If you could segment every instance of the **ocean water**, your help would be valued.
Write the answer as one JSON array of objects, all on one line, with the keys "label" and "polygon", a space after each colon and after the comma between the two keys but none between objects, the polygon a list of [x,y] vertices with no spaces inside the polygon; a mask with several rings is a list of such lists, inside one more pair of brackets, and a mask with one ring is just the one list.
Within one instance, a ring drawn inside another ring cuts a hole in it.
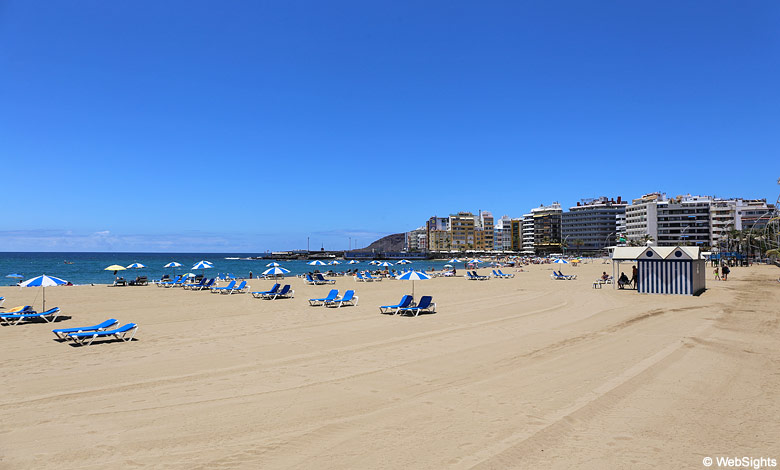
[{"label": "ocean water", "polygon": [[[21,274],[24,280],[43,274],[58,277],[76,284],[111,284],[114,279],[113,271],[104,271],[107,266],[115,264],[126,266],[136,262],[144,264],[146,268],[121,271],[118,273],[129,281],[140,275],[148,276],[149,280],[158,279],[164,274],[173,274],[175,270],[162,267],[173,260],[183,264],[175,272],[179,274],[188,272],[203,273],[210,277],[215,276],[219,273],[230,273],[237,277],[248,277],[251,271],[255,277],[267,269],[266,265],[276,260],[271,259],[253,260],[224,258],[247,258],[258,254],[231,253],[63,253],[0,252],[0,285],[15,285],[18,279],[5,277],[11,274]],[[378,269],[364,261],[351,265],[344,261],[340,265],[328,266],[309,266],[305,260],[277,260],[279,264],[290,271],[288,277],[318,269],[321,273],[328,270],[341,271],[357,268],[362,269]],[[432,268],[439,270],[448,262],[442,261],[414,261],[405,267],[426,270]],[[192,266],[200,260],[206,260],[214,263],[214,268],[205,270],[190,270]],[[461,264],[454,266],[458,269],[463,268]],[[404,268],[403,264],[394,269]]]}]

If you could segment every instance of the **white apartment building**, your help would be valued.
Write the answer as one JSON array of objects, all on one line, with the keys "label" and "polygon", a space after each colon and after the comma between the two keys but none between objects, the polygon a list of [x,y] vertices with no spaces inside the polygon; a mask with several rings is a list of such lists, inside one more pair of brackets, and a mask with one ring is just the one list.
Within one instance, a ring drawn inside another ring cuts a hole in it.
[{"label": "white apartment building", "polygon": [[528,213],[523,215],[522,222],[522,253],[529,255],[534,255],[534,222],[533,213]]},{"label": "white apartment building", "polygon": [[627,240],[641,243],[644,242],[645,236],[649,236],[655,242],[658,238],[657,215],[657,207],[656,203],[660,200],[666,200],[666,195],[661,193],[650,193],[633,200],[631,204],[626,207],[626,228],[625,232]]}]

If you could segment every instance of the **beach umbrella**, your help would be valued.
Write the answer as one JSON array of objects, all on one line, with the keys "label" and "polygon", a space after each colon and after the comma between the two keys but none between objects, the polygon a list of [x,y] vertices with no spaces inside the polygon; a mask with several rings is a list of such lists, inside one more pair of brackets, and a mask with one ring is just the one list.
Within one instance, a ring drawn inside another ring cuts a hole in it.
[{"label": "beach umbrella", "polygon": [[285,273],[289,273],[290,271],[282,267],[272,267],[262,272],[264,273],[261,274],[266,275],[275,275],[273,276],[282,275],[282,277]]},{"label": "beach umbrella", "polygon": [[140,263],[136,263],[138,262],[131,264],[126,267],[128,269],[138,269],[145,268],[146,266]]},{"label": "beach umbrella", "polygon": [[50,286],[63,285],[69,282],[59,278],[43,275],[42,275],[23,282],[19,286],[28,287],[42,287],[43,295],[42,297],[43,301],[43,306],[42,311],[45,311],[45,287]]},{"label": "beach umbrella", "polygon": [[370,265],[376,265],[380,264],[380,262],[376,260],[374,260],[368,263]]},{"label": "beach umbrella", "polygon": [[164,268],[172,268],[181,267],[182,265],[183,264],[174,261],[165,265]]},{"label": "beach umbrella", "polygon": [[552,263],[559,264],[569,264],[568,261],[564,260],[565,259],[558,258]]},{"label": "beach umbrella", "polygon": [[282,266],[279,263],[275,262],[271,262],[266,265],[266,267],[275,267]]},{"label": "beach umbrella", "polygon": [[393,266],[393,264],[387,261],[382,262],[378,263],[378,266],[383,267],[388,267]]},{"label": "beach umbrella", "polygon": [[478,259],[473,259],[467,262],[470,264],[475,264],[482,263],[483,261],[477,258]]},{"label": "beach umbrella", "polygon": [[201,269],[208,269],[213,268],[212,264],[206,261],[202,260],[197,263],[191,268],[192,270]]},{"label": "beach umbrella", "polygon": [[123,266],[114,264],[105,268],[104,270],[109,271],[113,271],[114,273],[112,274],[116,275],[118,270],[119,271],[128,269]]},{"label": "beach umbrella", "polygon": [[339,261],[335,260],[328,263],[330,265],[337,265],[342,264]]},{"label": "beach umbrella", "polygon": [[194,273],[190,272],[185,274],[184,273],[183,277],[190,278],[196,277],[196,275]]},{"label": "beach umbrella", "polygon": [[9,278],[21,278],[25,277],[23,275],[14,273],[15,274],[10,274],[5,277]]},{"label": "beach umbrella", "polygon": [[414,297],[414,280],[429,280],[430,276],[423,271],[409,270],[396,277],[396,279],[401,280],[412,280],[412,297]]},{"label": "beach umbrella", "polygon": [[447,268],[451,268],[454,266],[451,264],[445,264],[444,267]]},{"label": "beach umbrella", "polygon": [[411,262],[411,261],[404,259],[401,260],[396,263],[399,264],[410,264]]},{"label": "beach umbrella", "polygon": [[359,261],[355,260],[351,260],[346,264],[359,264]]},{"label": "beach umbrella", "polygon": [[452,259],[447,262],[452,263],[459,263],[460,261],[459,259],[455,258]]},{"label": "beach umbrella", "polygon": [[323,261],[318,260],[314,260],[306,264],[316,266],[326,265],[325,264]]}]

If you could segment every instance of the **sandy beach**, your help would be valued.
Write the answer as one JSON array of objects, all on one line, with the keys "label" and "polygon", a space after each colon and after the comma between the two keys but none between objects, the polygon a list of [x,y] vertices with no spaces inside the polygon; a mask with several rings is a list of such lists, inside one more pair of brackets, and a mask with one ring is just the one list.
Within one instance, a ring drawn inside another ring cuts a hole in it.
[{"label": "sandy beach", "polygon": [[[324,296],[332,286],[307,286],[298,278],[287,279],[296,291],[294,300],[263,301],[246,294],[222,295],[154,287],[75,286],[46,289],[47,306],[59,306],[69,319],[52,324],[37,323],[0,328],[0,348],[3,354],[0,443],[2,469],[127,468],[211,469],[216,468],[458,468],[701,468],[704,456],[780,458],[780,270],[769,265],[733,269],[729,282],[708,281],[708,290],[699,297],[651,295],[591,286],[595,279],[612,265],[599,262],[563,269],[577,280],[551,281],[551,265],[530,266],[509,280],[467,281],[462,278],[439,278],[415,283],[416,296],[433,295],[439,313],[414,318],[379,314],[377,306],[396,302],[411,289],[411,282],[356,283],[350,278],[337,278],[335,289],[356,289],[360,305],[335,309],[308,306],[307,298]],[[136,341],[77,347],[56,341],[50,329],[94,324],[111,317],[140,325]],[[6,308],[33,303],[40,310],[40,289],[2,287]],[[251,290],[266,290],[272,281],[250,280]]]}]

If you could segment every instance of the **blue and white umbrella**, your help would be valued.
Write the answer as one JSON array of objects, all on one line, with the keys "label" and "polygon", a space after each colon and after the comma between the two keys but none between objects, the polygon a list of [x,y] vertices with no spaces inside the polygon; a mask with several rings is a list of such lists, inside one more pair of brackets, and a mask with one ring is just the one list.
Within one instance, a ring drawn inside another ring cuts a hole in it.
[{"label": "blue and white umbrella", "polygon": [[315,260],[308,263],[307,263],[308,265],[317,266],[326,265],[324,264],[327,264],[322,261],[318,260]]},{"label": "blue and white umbrella", "polygon": [[393,264],[387,261],[386,261],[378,263],[378,266],[383,267],[388,267],[393,266]]},{"label": "blue and white umbrella", "polygon": [[165,265],[164,268],[172,268],[181,267],[182,265],[183,264],[174,261]]},{"label": "blue and white umbrella", "polygon": [[20,274],[13,273],[6,276],[8,278],[23,278],[24,276]]},{"label": "blue and white umbrella", "polygon": [[482,263],[483,261],[477,258],[478,259],[473,259],[468,262],[470,264],[475,264]]},{"label": "blue and white umbrella", "polygon": [[370,265],[376,265],[380,264],[380,262],[376,260],[374,260],[368,263]]},{"label": "blue and white umbrella", "polygon": [[339,261],[335,260],[328,263],[330,265],[337,265],[342,264]]},{"label": "blue and white umbrella", "polygon": [[359,264],[359,261],[355,260],[351,260],[346,264]]},{"label": "blue and white umbrella", "polygon": [[208,269],[213,268],[212,264],[206,261],[202,260],[197,263],[191,268],[192,270],[203,269]]},{"label": "blue and white umbrella", "polygon": [[459,263],[460,261],[459,259],[455,258],[452,259],[447,262],[452,263]]},{"label": "blue and white umbrella", "polygon": [[559,264],[569,264],[569,262],[563,259],[559,258],[552,263]]},{"label": "blue and white umbrella", "polygon": [[430,276],[423,271],[409,270],[396,277],[396,279],[401,280],[412,280],[412,297],[414,297],[414,280],[429,280]]},{"label": "blue and white umbrella", "polygon": [[42,311],[45,311],[45,287],[52,286],[68,284],[68,281],[58,278],[46,275],[42,275],[37,277],[30,279],[21,283],[20,286],[25,287],[42,287],[43,293],[42,297],[43,305]]},{"label": "blue and white umbrella", "polygon": [[138,262],[131,264],[126,267],[128,269],[138,269],[145,268],[146,266],[140,263],[136,263]]},{"label": "blue and white umbrella", "polygon": [[275,267],[282,266],[279,263],[275,262],[271,262],[266,265],[266,267]]},{"label": "blue and white umbrella", "polygon": [[275,276],[280,275],[284,276],[283,275],[290,272],[289,270],[282,267],[272,267],[262,272],[264,273],[261,274],[266,275],[271,275]]},{"label": "blue and white umbrella", "polygon": [[410,264],[411,262],[411,261],[404,259],[401,260],[396,263],[399,264]]}]

